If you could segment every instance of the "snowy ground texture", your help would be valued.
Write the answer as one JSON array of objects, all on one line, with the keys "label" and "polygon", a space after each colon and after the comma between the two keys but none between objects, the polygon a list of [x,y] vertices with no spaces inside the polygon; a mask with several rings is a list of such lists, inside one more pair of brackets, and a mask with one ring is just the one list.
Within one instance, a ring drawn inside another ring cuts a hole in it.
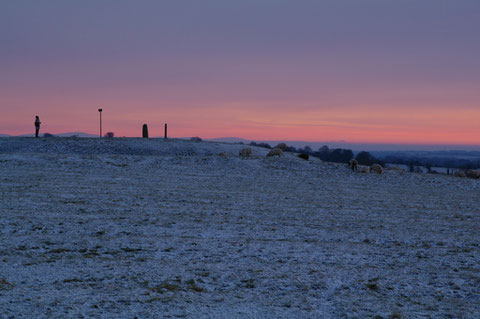
[{"label": "snowy ground texture", "polygon": [[[305,161],[289,154],[281,158],[266,158],[267,149],[253,148],[253,158],[239,158],[238,151],[243,145],[201,142],[130,139],[2,138],[0,144],[0,318],[142,318],[182,317],[191,318],[480,318],[480,180],[388,171],[383,175],[366,175],[351,172],[343,165],[325,163],[318,160]],[[217,156],[218,152],[226,152],[228,157]]]}]

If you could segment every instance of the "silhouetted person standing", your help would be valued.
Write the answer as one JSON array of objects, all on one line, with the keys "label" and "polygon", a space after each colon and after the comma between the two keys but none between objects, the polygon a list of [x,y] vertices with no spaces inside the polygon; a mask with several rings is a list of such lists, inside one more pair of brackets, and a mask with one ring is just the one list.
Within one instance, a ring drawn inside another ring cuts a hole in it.
[{"label": "silhouetted person standing", "polygon": [[38,137],[40,128],[41,121],[40,123],[39,116],[37,115],[34,123],[35,125],[35,137],[39,138]]}]

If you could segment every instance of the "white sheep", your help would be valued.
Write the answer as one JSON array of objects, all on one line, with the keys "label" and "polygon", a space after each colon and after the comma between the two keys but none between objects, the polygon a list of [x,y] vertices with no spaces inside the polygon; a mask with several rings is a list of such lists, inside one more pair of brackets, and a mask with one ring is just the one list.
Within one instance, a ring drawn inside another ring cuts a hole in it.
[{"label": "white sheep", "polygon": [[455,177],[459,177],[463,178],[467,176],[463,171],[455,171],[454,175]]},{"label": "white sheep", "polygon": [[244,157],[250,157],[252,154],[252,149],[248,147],[249,148],[244,148],[239,151],[239,156]]},{"label": "white sheep", "polygon": [[352,172],[353,171],[357,170],[358,166],[358,161],[355,159],[351,159],[348,163],[348,167],[351,167],[352,168]]},{"label": "white sheep", "polygon": [[358,171],[361,173],[369,174],[370,172],[370,167],[366,166],[358,166]]},{"label": "white sheep", "polygon": [[274,149],[277,148],[281,149],[282,151],[286,151],[287,149],[287,145],[284,143],[279,143],[278,145],[274,147]]},{"label": "white sheep", "polygon": [[469,169],[468,171],[467,169],[466,176],[469,176],[467,177],[472,178],[476,179],[480,178],[480,170],[475,170]]},{"label": "white sheep", "polygon": [[378,174],[382,174],[384,170],[382,166],[378,164],[374,164],[370,166],[370,171],[375,172]]},{"label": "white sheep", "polygon": [[281,156],[283,152],[282,153],[282,149],[278,148],[273,148],[267,155],[267,157],[279,156],[279,157]]}]

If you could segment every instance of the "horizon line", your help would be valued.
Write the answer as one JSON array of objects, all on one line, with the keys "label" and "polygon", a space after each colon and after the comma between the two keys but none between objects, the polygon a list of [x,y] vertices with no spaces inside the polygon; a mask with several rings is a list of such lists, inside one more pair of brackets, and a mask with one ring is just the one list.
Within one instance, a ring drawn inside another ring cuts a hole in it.
[{"label": "horizon line", "polygon": [[[204,140],[236,139],[248,142],[284,142],[307,143],[339,144],[365,145],[388,146],[450,146],[459,147],[463,146],[470,147],[480,147],[480,144],[451,143],[431,142],[430,143],[424,142],[417,143],[411,142],[402,142],[398,143],[392,142],[367,142],[369,141],[361,142],[351,142],[344,140],[332,140],[328,141],[314,140],[300,140],[278,139],[249,139],[241,137],[231,136],[221,136],[219,137],[206,137],[201,139]],[[74,135],[79,134],[92,135],[85,138],[100,138],[99,134],[85,132],[76,131],[72,132],[60,132],[56,133],[44,132],[42,135],[46,133],[54,135],[61,135],[70,134]],[[25,137],[34,136],[34,133],[28,133],[15,135],[0,133],[0,137]],[[138,136],[114,136],[114,138],[142,138],[140,135]],[[185,136],[179,137],[171,136],[168,138],[187,139],[198,136]],[[149,138],[165,138],[162,136],[153,136]],[[68,136],[58,136],[61,137],[70,137]]]}]

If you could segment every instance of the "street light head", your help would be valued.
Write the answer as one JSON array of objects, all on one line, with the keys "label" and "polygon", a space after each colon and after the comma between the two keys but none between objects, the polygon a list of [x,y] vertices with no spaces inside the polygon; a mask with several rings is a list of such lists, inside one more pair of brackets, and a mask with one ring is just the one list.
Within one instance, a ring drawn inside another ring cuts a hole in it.
[{"label": "street light head", "polygon": [[103,112],[102,111],[101,107],[100,109],[98,109],[99,112]]}]

